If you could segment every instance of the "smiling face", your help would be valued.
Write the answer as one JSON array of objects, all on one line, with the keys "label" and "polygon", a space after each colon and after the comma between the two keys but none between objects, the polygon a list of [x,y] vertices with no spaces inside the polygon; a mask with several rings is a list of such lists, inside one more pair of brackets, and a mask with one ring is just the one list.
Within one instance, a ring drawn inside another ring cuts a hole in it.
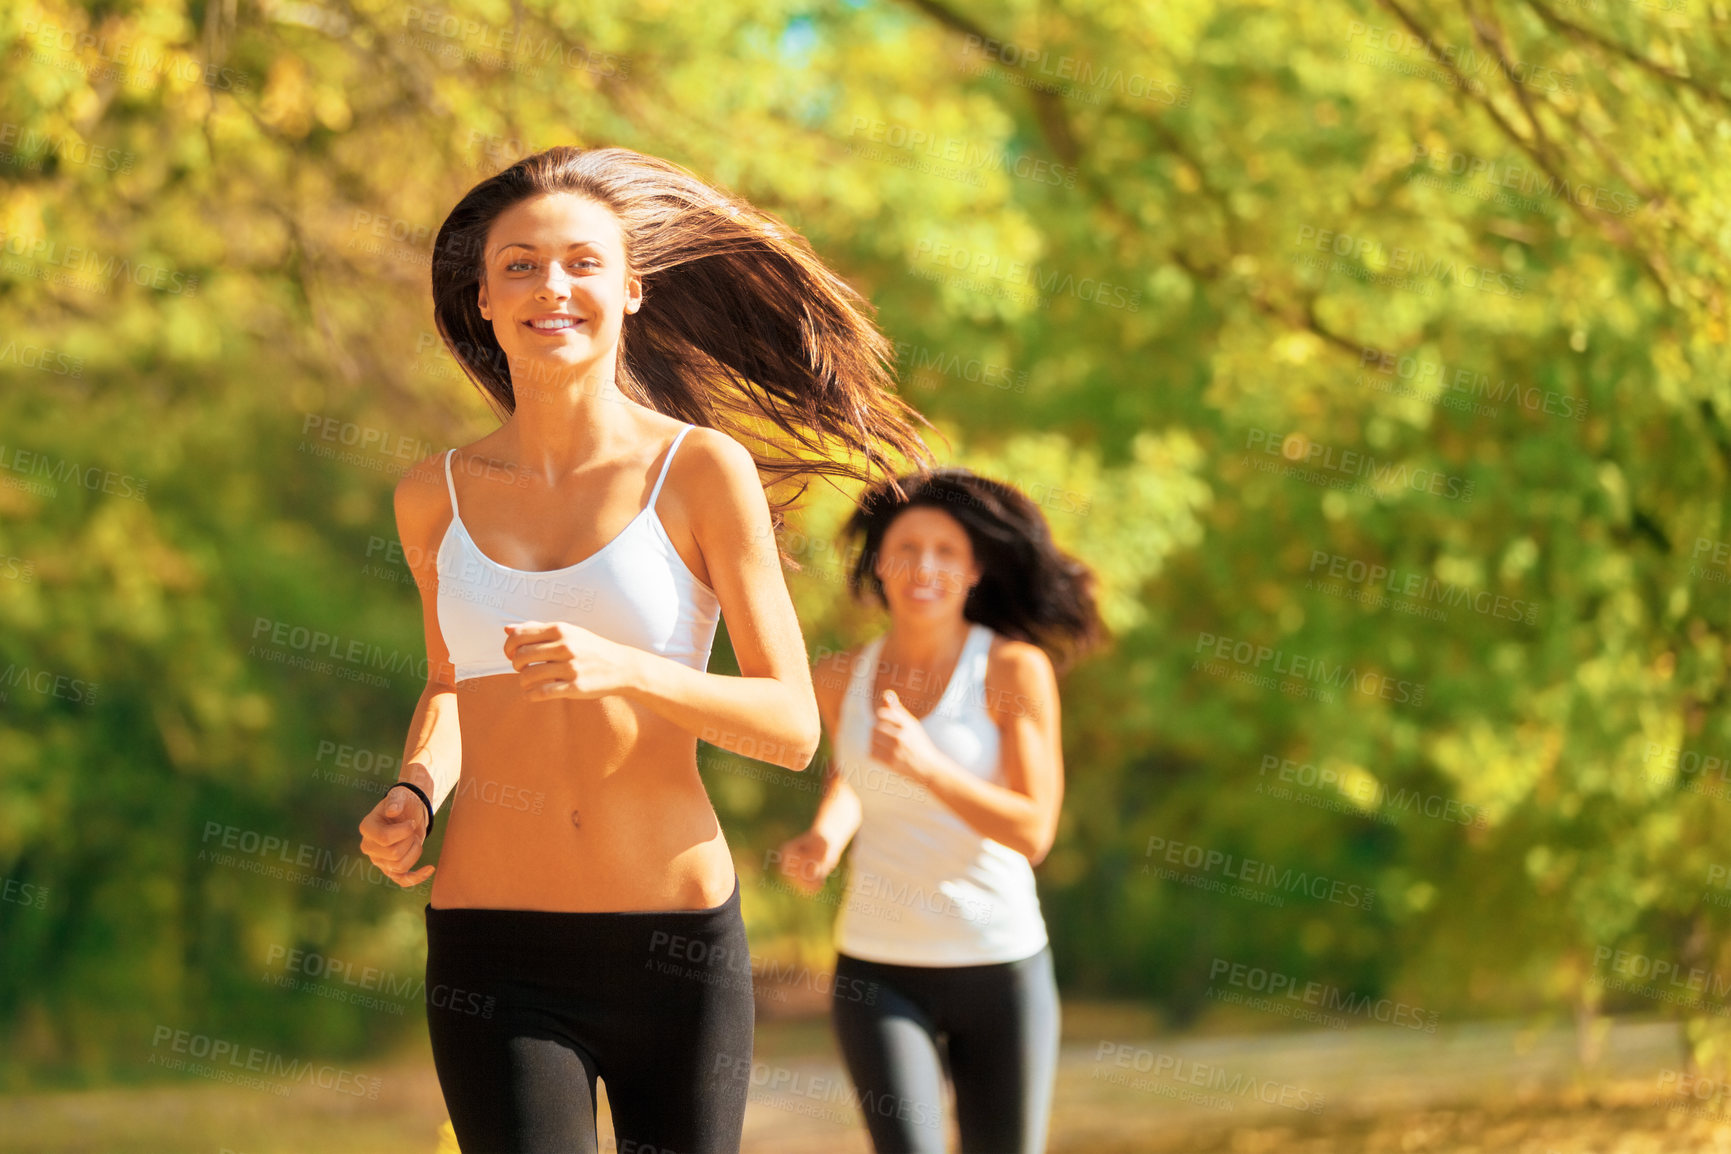
[{"label": "smiling face", "polygon": [[510,364],[513,380],[566,381],[598,364],[612,370],[624,314],[637,312],[642,300],[641,278],[628,274],[622,227],[613,212],[600,202],[572,193],[534,195],[498,215],[488,232],[478,302]]},{"label": "smiling face", "polygon": [[960,522],[943,510],[918,505],[896,515],[885,532],[873,570],[883,586],[885,599],[893,617],[913,621],[936,622],[961,618],[968,591],[981,577],[969,537]]}]

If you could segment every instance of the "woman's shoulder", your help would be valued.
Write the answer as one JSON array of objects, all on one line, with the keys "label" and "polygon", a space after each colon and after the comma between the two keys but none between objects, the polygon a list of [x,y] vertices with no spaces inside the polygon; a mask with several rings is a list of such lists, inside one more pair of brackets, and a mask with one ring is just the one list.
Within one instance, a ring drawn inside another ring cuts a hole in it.
[{"label": "woman's shoulder", "polygon": [[449,471],[467,468],[473,472],[475,467],[471,462],[476,459],[494,464],[488,451],[498,433],[494,430],[473,441],[434,453],[415,462],[401,477],[396,488],[397,500],[444,509],[448,504],[447,476]]},{"label": "woman's shoulder", "polygon": [[991,631],[986,661],[985,678],[987,688],[1002,699],[1041,697],[1055,691],[1056,676],[1050,656],[1038,645]]},{"label": "woman's shoulder", "polygon": [[[666,465],[656,511],[664,527],[674,540],[694,539],[711,566],[730,564],[734,549],[740,549],[765,568],[774,556],[772,527],[765,491],[752,455],[745,447],[725,432],[694,424],[674,435],[681,438]],[[656,480],[653,465],[648,480]]]},{"label": "woman's shoulder", "polygon": [[990,631],[987,658],[989,670],[994,668],[1003,673],[1016,673],[1024,671],[1052,670],[1052,663],[1046,652],[1038,645]]},{"label": "woman's shoulder", "polygon": [[762,487],[755,460],[748,449],[725,431],[693,424],[683,436],[675,460],[670,469],[669,483],[673,482],[673,474],[678,473],[701,492],[714,483],[737,483],[744,479],[754,486]]},{"label": "woman's shoulder", "polygon": [[446,480],[446,450],[415,461],[400,477],[394,491],[394,502],[400,520],[406,515],[417,520],[433,517],[448,510],[449,501]]}]

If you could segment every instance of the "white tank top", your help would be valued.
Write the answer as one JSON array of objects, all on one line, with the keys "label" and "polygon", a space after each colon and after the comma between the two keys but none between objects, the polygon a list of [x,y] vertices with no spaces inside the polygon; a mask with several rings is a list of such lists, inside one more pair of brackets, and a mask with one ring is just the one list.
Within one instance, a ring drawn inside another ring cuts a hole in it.
[{"label": "white tank top", "polygon": [[669,657],[698,670],[706,669],[720,612],[718,596],[691,573],[669,538],[654,508],[675,451],[692,426],[686,425],[672,441],[646,505],[621,532],[599,550],[574,565],[555,570],[523,571],[501,565],[482,553],[462,523],[450,470],[450,452],[445,456],[445,472],[453,514],[436,556],[438,622],[458,681],[516,672],[504,654],[503,624],[533,620],[575,623],[613,641]]},{"label": "white tank top", "polygon": [[[846,898],[835,925],[836,950],[864,960],[908,965],[954,966],[1018,961],[1039,952],[1048,941],[1030,864],[1025,856],[982,835],[913,780],[894,772],[869,754],[875,704],[872,693],[883,639],[880,635],[855,657],[833,744],[837,769],[860,798],[863,820],[853,840]],[[985,708],[985,673],[994,631],[975,622],[971,627],[954,671],[936,707],[920,721],[936,746],[965,770],[999,786],[1004,784],[999,761],[999,730]]]}]

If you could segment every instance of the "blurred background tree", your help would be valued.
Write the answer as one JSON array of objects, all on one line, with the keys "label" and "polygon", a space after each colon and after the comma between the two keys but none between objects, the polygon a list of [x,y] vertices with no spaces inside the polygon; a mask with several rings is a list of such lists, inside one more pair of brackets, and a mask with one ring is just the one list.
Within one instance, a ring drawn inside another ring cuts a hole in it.
[{"label": "blurred background tree", "polygon": [[[1451,1017],[1655,1007],[1604,989],[1606,948],[1728,975],[1725,764],[1731,760],[1724,667],[1731,403],[1725,336],[1730,16],[1723,0],[1044,3],[728,0],[709,3],[45,2],[0,14],[0,182],[0,879],[0,1077],[122,1077],[144,1065],[156,1027],[213,1024],[279,1050],[364,1054],[421,1025],[261,981],[285,946],[414,974],[425,895],[371,883],[355,866],[357,821],[394,774],[422,658],[418,600],[396,545],[389,493],[401,470],[496,423],[433,334],[427,288],[431,236],[462,192],[519,156],[554,144],[621,145],[672,158],[785,218],[874,303],[900,351],[904,393],[945,432],[945,457],[1021,483],[1042,501],[1060,541],[1099,570],[1113,645],[1065,678],[1068,797],[1059,842],[1039,875],[1066,992],[1151,999],[1181,1024],[1203,1011],[1215,957],[1411,1002]],[[816,798],[801,778],[705,749],[703,766],[745,881],[754,948],[766,956],[824,958],[833,908],[760,884],[764,851],[807,821]],[[879,620],[846,600],[835,533],[849,494],[818,490],[788,530],[794,592],[813,652],[867,638]],[[1287,891],[1278,907],[1157,880],[1150,845],[1177,841],[1374,891],[1369,908]],[[229,829],[328,851],[305,885],[210,861]]]}]

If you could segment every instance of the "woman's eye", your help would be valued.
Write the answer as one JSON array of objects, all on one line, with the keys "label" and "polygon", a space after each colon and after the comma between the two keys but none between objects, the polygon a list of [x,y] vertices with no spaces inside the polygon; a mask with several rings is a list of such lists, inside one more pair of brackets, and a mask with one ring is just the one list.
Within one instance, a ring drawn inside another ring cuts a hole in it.
[{"label": "woman's eye", "polygon": [[[595,258],[583,258],[571,266],[574,270],[584,270],[597,269],[601,267],[601,262]],[[509,263],[506,267],[507,272],[514,271],[520,268],[534,268],[533,261],[519,260]]]}]

